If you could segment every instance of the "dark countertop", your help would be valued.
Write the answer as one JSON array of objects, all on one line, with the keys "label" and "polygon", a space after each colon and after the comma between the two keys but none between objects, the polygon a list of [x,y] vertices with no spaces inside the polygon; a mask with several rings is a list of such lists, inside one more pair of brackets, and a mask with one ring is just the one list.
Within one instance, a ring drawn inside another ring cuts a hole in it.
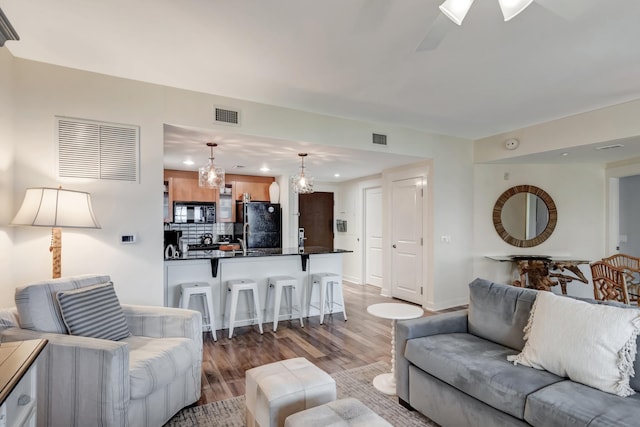
[{"label": "dark countertop", "polygon": [[183,257],[172,259],[168,259],[165,261],[197,260],[198,259],[228,259],[265,257],[276,256],[304,255],[327,254],[351,253],[354,251],[339,249],[330,250],[323,247],[305,247],[301,253],[297,248],[261,248],[249,249],[247,255],[243,255],[241,251],[220,251],[216,250],[204,251],[203,250],[191,251],[187,254],[187,257]]}]

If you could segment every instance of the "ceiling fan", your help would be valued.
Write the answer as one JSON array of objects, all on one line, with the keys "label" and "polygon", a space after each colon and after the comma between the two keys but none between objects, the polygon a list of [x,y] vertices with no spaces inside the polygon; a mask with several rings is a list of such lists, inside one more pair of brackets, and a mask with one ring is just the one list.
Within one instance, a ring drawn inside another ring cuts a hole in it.
[{"label": "ceiling fan", "polygon": [[[445,37],[447,33],[455,28],[452,22],[461,25],[467,13],[471,8],[475,0],[444,0],[439,7],[440,11],[428,26],[426,34],[422,41],[418,44],[416,51],[428,51],[436,49]],[[509,21],[523,11],[533,3],[537,4],[546,10],[566,20],[571,20],[587,10],[589,1],[561,0],[481,0],[485,1],[498,1],[505,21]],[[365,28],[375,28],[384,18],[390,9],[392,0],[366,0],[361,10],[357,25],[360,29]]]}]

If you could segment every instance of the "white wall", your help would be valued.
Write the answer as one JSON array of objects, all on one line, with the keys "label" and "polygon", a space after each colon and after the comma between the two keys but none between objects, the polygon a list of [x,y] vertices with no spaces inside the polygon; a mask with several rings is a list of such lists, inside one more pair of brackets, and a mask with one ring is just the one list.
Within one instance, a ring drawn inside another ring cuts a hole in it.
[{"label": "white wall", "polygon": [[[479,164],[474,167],[474,276],[481,277],[503,283],[510,282],[516,278],[514,264],[489,260],[484,256],[521,254],[534,255],[547,255],[585,260],[594,260],[603,257],[606,251],[605,232],[605,199],[606,187],[604,168],[592,165],[567,165]],[[533,248],[518,248],[505,243],[496,232],[492,220],[492,213],[494,204],[503,191],[513,186],[524,184],[534,185],[546,191],[555,202],[558,212],[558,220],[556,228],[548,240]],[[575,282],[568,285],[568,294],[592,297],[593,292],[590,284]],[[590,279],[590,274],[588,265],[580,265],[581,270]],[[509,180],[504,179],[504,173],[509,173]]]},{"label": "white wall", "polygon": [[[161,305],[163,301],[162,247],[163,243],[162,215],[163,147],[162,106],[164,101],[162,89],[156,86],[38,63],[15,59],[13,80],[14,104],[15,167],[13,201],[17,206],[21,201],[26,187],[61,185],[65,188],[87,191],[92,194],[93,206],[102,230],[62,230],[62,276],[92,273],[106,273],[111,275],[120,299],[126,302]],[[136,125],[140,125],[140,183],[99,181],[57,178],[54,120],[57,115]],[[5,288],[51,277],[51,257],[49,251],[49,229],[21,227],[15,229],[13,282],[3,283]],[[118,240],[122,232],[138,234],[138,243],[134,245],[119,245]]]},{"label": "white wall", "polygon": [[13,59],[6,48],[0,48],[0,170],[0,308],[11,306],[14,298],[13,287],[1,285],[3,283],[13,283],[12,255],[13,249],[13,227],[7,226],[14,214],[13,199],[13,179],[14,143],[12,129],[12,110],[13,92],[11,83],[13,71],[12,63]]},{"label": "white wall", "polygon": [[353,251],[354,252],[344,256],[343,261],[343,275],[344,279],[358,284],[366,284],[366,279],[363,275],[364,251],[363,243],[364,241],[364,190],[367,188],[382,187],[382,183],[381,176],[373,176],[349,181],[341,184],[339,197],[335,198],[336,208],[335,206],[336,214],[335,219],[347,220],[347,232],[336,232],[335,246],[338,248]]},{"label": "white wall", "polygon": [[636,257],[640,256],[640,221],[637,219],[640,218],[640,175],[625,177],[620,179],[619,184],[620,220],[619,234],[625,238],[621,240],[619,246],[620,253],[628,254]]},{"label": "white wall", "polygon": [[[0,59],[0,87],[12,87],[13,140],[1,145],[15,150],[13,185],[10,198],[14,205],[20,204],[26,187],[62,185],[67,188],[89,191],[92,195],[95,209],[102,226],[102,230],[63,231],[62,275],[101,272],[112,274],[121,301],[130,303],[163,304],[162,212],[163,123],[229,131],[229,127],[212,124],[213,105],[242,110],[242,126],[237,129],[238,133],[301,141],[316,145],[332,145],[433,158],[434,230],[436,234],[460,232],[462,236],[450,250],[435,250],[436,268],[433,286],[443,288],[435,294],[466,300],[466,283],[471,279],[472,193],[472,143],[465,140],[378,124],[360,122],[143,83],[6,57]],[[66,116],[137,125],[141,127],[141,178],[139,183],[77,181],[61,181],[56,178],[54,126],[54,115]],[[5,295],[21,284],[50,277],[50,255],[48,251],[49,231],[30,228],[16,228],[14,241],[10,248],[13,258],[10,274],[0,276],[0,291]],[[371,146],[370,137],[373,130],[388,134],[389,145],[381,148]],[[116,242],[121,232],[136,232],[140,242],[124,247]]]}]

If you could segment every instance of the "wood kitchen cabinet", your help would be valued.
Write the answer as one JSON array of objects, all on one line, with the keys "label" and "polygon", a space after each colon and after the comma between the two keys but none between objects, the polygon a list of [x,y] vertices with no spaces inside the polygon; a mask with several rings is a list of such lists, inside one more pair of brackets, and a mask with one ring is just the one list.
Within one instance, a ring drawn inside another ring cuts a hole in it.
[{"label": "wood kitchen cabinet", "polygon": [[198,186],[198,178],[173,177],[170,184],[173,188],[172,192],[174,201],[188,201],[216,202],[218,193],[218,189],[212,189],[200,187]]},{"label": "wood kitchen cabinet", "polygon": [[[166,189],[168,193],[168,216],[165,221],[173,222],[173,201],[193,201],[216,202],[216,208],[221,207],[220,193],[218,189],[210,189],[198,187],[198,173],[192,171],[168,170],[164,170],[164,178]],[[243,199],[243,193],[249,193],[252,201],[269,201],[269,186],[276,179],[273,177],[227,174],[225,177],[225,183],[231,186],[231,215],[223,217],[217,218],[216,222],[233,222],[235,219],[235,201]],[[224,195],[225,199],[223,203],[229,203]]]},{"label": "wood kitchen cabinet", "polygon": [[251,201],[263,201],[267,202],[270,201],[269,190],[270,185],[275,179],[272,177],[250,176],[237,176],[241,178],[234,181],[233,190],[234,200],[242,202],[244,193],[249,193],[250,195]]}]

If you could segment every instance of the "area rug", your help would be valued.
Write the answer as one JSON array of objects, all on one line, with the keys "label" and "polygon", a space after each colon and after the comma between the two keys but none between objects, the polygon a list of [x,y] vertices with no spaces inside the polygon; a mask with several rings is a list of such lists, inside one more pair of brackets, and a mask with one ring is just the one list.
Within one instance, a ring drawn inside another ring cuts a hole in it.
[{"label": "area rug", "polygon": [[[383,362],[378,362],[373,364],[334,373],[332,377],[336,380],[338,398],[353,397],[358,399],[394,426],[408,427],[419,426],[425,426],[438,427],[436,424],[417,412],[408,410],[398,404],[396,396],[388,396],[373,388],[372,381],[375,376],[381,373],[389,372],[389,365]],[[173,417],[164,427],[184,427],[197,426],[220,427],[245,427],[245,400],[243,395],[225,400],[199,406],[184,409]]]}]

